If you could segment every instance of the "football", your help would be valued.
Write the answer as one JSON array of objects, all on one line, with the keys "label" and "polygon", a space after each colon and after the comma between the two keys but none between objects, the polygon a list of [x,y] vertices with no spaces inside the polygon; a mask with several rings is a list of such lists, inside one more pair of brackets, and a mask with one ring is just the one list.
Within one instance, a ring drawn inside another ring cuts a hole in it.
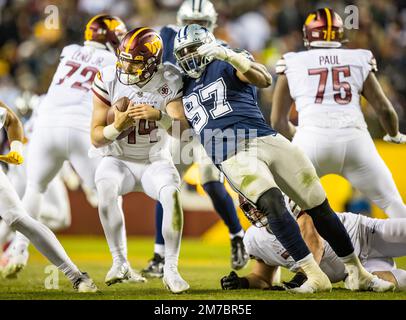
[{"label": "football", "polygon": [[[107,116],[107,123],[108,125],[113,123],[115,118],[114,111],[115,108],[121,112],[122,112],[126,111],[130,103],[130,99],[126,97],[123,97],[114,102],[108,111]],[[124,138],[128,136],[133,129],[133,127],[123,131],[117,138],[119,140]]]}]

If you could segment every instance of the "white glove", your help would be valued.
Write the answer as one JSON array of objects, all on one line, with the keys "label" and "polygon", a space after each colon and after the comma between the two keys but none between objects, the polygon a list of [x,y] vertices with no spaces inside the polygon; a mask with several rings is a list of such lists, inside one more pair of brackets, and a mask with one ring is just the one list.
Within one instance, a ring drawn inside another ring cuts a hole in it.
[{"label": "white glove", "polygon": [[197,49],[198,54],[202,56],[204,56],[208,58],[214,58],[220,60],[228,60],[232,55],[236,53],[231,50],[224,47],[215,42],[210,43],[204,44]]},{"label": "white glove", "polygon": [[395,136],[393,136],[393,137],[388,134],[384,136],[383,140],[386,142],[398,144],[406,144],[406,135],[399,133]]}]

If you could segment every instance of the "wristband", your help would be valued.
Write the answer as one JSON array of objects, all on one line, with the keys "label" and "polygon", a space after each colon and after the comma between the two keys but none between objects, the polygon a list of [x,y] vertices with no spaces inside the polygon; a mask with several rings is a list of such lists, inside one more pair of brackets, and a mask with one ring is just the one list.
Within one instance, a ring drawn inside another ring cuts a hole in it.
[{"label": "wristband", "polygon": [[21,141],[15,140],[11,142],[10,147],[10,151],[19,153],[21,156],[23,152],[23,143]]},{"label": "wristband", "polygon": [[169,115],[164,112],[160,111],[160,119],[158,120],[161,126],[166,130],[168,130],[172,125],[172,119]]},{"label": "wristband", "polygon": [[111,124],[103,128],[103,136],[108,140],[112,141],[116,140],[116,139],[120,134],[120,133],[114,126],[114,124]]},{"label": "wristband", "polygon": [[247,72],[251,67],[251,60],[248,59],[248,58],[241,54],[237,54],[233,52],[233,54],[231,56],[227,55],[226,59],[227,63],[228,61],[235,69],[243,74]]}]

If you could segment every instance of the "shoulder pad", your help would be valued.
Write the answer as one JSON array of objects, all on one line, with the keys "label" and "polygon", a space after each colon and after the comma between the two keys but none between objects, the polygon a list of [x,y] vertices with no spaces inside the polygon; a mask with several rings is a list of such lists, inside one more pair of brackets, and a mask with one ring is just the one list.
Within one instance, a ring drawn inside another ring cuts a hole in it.
[{"label": "shoulder pad", "polygon": [[70,44],[72,45],[65,46],[62,50],[60,57],[60,59],[64,58],[64,56],[68,55],[73,51],[78,49],[82,46],[75,44]]},{"label": "shoulder pad", "polygon": [[[98,75],[98,76],[104,83],[113,81],[115,79],[116,73],[116,66],[114,65],[109,65],[101,70]],[[99,76],[100,74],[100,78]]]}]

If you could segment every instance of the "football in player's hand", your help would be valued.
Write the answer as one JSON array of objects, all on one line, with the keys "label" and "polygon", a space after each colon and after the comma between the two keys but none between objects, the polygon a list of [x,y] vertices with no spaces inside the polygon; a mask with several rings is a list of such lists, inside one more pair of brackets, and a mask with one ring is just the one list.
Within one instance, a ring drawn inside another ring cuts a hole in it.
[{"label": "football in player's hand", "polygon": [[[107,116],[107,124],[109,125],[113,123],[115,118],[114,109],[116,109],[121,112],[125,112],[127,109],[130,103],[130,99],[126,97],[123,97],[114,102],[108,111]],[[123,131],[117,138],[117,140],[123,139],[124,138],[128,136],[133,129],[133,127]]]}]

